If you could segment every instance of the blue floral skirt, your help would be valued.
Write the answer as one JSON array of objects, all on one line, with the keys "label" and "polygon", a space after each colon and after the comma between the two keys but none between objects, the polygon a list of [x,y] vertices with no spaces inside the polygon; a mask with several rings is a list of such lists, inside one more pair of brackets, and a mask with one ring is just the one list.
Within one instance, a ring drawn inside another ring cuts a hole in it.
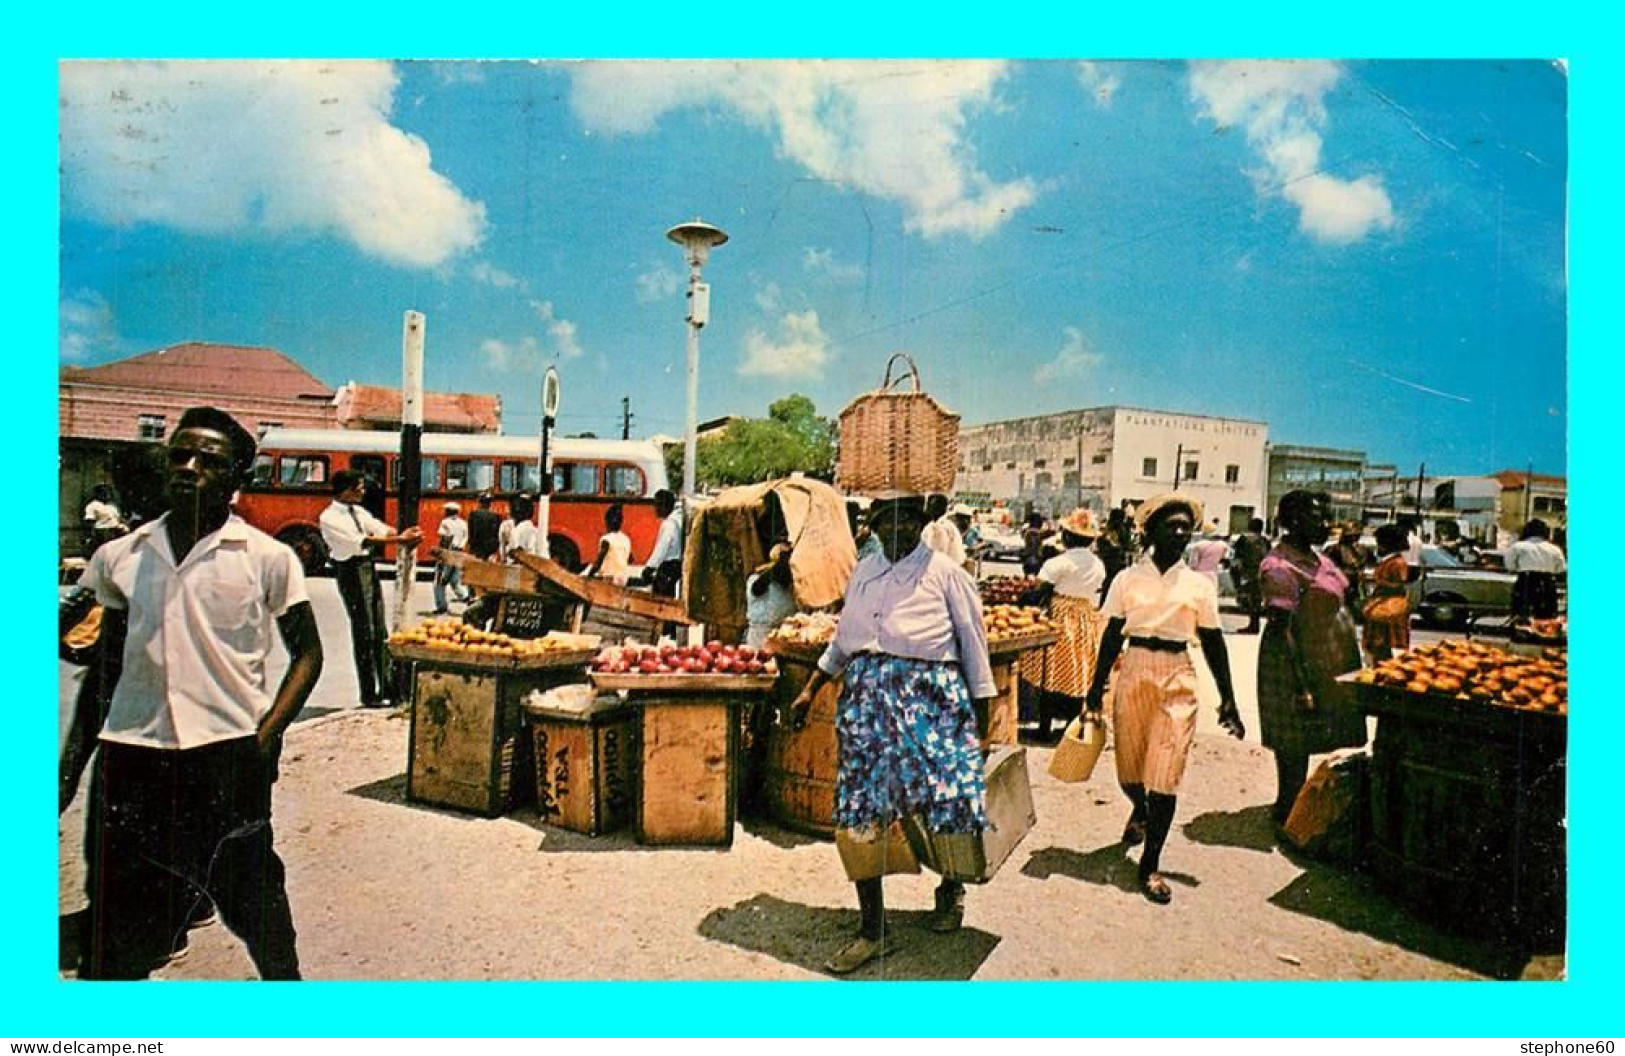
[{"label": "blue floral skirt", "polygon": [[986,826],[984,764],[971,697],[958,664],[865,653],[854,658],[846,670],[836,717],[838,749],[835,824],[843,829],[875,831],[904,816],[918,815],[930,831],[942,833],[980,833]]}]

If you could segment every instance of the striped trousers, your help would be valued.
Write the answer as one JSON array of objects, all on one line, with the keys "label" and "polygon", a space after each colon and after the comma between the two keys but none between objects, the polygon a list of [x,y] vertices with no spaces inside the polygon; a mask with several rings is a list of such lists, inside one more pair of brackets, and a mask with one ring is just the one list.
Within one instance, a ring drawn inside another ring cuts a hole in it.
[{"label": "striped trousers", "polygon": [[1149,791],[1173,796],[1178,793],[1197,722],[1197,678],[1190,652],[1162,652],[1127,646],[1122,654],[1122,663],[1116,675],[1112,701],[1116,764],[1120,784],[1142,785]]}]

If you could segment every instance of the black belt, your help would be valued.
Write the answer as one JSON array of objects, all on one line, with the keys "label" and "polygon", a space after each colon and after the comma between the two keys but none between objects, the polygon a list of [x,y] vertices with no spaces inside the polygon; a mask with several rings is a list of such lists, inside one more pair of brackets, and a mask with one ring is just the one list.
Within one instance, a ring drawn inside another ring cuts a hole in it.
[{"label": "black belt", "polygon": [[1158,652],[1181,653],[1188,651],[1188,642],[1149,637],[1129,637],[1128,642],[1129,646]]}]

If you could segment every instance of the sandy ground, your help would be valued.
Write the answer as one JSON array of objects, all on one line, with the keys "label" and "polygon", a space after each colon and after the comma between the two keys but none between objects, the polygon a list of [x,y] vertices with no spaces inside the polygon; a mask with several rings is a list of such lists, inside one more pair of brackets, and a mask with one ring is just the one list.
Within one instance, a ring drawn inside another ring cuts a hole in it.
[{"label": "sandy ground", "polygon": [[[593,839],[544,825],[530,809],[492,820],[405,801],[409,725],[403,715],[356,709],[342,614],[328,579],[312,584],[329,661],[316,695],[287,737],[275,802],[276,843],[286,863],[304,973],[314,980],[747,980],[828,978],[818,968],[856,929],[855,900],[831,844],[746,816],[729,849],[644,848],[625,830]],[[970,888],[965,928],[943,937],[922,927],[935,879],[930,873],[889,878],[885,889],[899,951],[855,978],[930,980],[1399,980],[1549,977],[1561,970],[1561,958],[1528,958],[1424,924],[1357,876],[1277,849],[1267,807],[1273,796],[1273,767],[1253,732],[1240,744],[1213,732],[1210,714],[1198,736],[1164,863],[1175,891],[1171,906],[1155,907],[1136,892],[1134,862],[1116,839],[1126,816],[1108,753],[1088,783],[1066,786],[1047,776],[1048,747],[1027,748],[1038,823],[990,885]],[[247,979],[255,975],[239,943],[221,924],[193,930],[190,954],[157,974],[172,979]],[[82,910],[84,793],[60,820],[59,904],[66,950]],[[1257,639],[1231,635],[1238,688],[1252,681]]]}]

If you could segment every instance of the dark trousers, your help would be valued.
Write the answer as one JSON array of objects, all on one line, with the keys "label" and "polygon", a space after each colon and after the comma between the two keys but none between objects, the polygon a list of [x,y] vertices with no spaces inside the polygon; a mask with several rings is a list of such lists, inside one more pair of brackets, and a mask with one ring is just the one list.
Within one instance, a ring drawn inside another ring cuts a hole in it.
[{"label": "dark trousers", "polygon": [[275,765],[262,760],[253,736],[186,750],[165,750],[101,742],[93,777],[86,850],[89,923],[79,975],[87,979],[141,979],[163,963],[201,904],[212,902],[225,926],[244,941],[262,979],[299,979],[295,931],[286,894],[284,865],[274,849],[270,814]]},{"label": "dark trousers", "polygon": [[391,664],[386,646],[387,630],[382,592],[375,565],[369,555],[336,564],[337,585],[348,617],[361,704],[370,705],[392,696]]}]

